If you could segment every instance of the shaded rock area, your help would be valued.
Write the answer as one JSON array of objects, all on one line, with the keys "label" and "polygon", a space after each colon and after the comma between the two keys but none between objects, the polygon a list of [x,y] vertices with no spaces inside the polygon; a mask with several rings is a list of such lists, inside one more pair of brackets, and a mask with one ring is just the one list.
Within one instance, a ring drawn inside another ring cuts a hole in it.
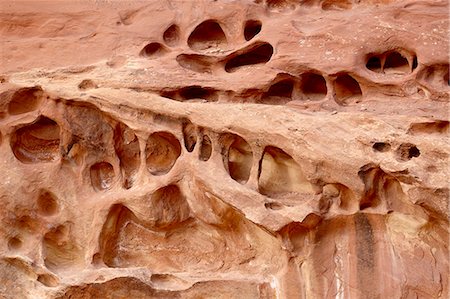
[{"label": "shaded rock area", "polygon": [[0,126],[0,298],[358,298],[449,298],[449,47],[449,10],[448,1],[338,0],[59,1],[1,1]]}]

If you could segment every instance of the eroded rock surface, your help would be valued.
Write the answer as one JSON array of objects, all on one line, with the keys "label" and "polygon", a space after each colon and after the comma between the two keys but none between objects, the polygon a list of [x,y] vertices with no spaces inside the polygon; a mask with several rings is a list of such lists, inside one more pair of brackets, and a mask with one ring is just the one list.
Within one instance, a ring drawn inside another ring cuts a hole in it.
[{"label": "eroded rock surface", "polygon": [[0,205],[0,298],[443,298],[449,297],[449,135],[449,96],[448,1],[345,0],[87,1],[2,1],[0,8],[1,63],[0,68]]}]

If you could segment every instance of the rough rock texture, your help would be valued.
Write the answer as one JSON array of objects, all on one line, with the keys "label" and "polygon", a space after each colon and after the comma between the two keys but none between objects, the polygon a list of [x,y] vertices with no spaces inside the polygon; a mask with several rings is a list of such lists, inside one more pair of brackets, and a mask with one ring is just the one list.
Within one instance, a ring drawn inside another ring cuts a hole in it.
[{"label": "rough rock texture", "polygon": [[0,1],[1,62],[0,67],[0,298],[449,298],[448,232],[449,163],[449,38],[448,1],[342,0],[250,0],[56,1]]}]

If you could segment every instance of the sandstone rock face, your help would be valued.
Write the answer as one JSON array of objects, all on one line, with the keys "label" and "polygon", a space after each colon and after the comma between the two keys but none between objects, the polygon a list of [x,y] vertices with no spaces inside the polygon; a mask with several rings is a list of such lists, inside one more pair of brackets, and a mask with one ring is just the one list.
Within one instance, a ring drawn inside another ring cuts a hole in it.
[{"label": "sandstone rock face", "polygon": [[0,298],[448,298],[449,294],[449,135],[448,1],[344,0],[251,0],[51,1],[2,1],[0,8],[1,63],[0,104]]}]

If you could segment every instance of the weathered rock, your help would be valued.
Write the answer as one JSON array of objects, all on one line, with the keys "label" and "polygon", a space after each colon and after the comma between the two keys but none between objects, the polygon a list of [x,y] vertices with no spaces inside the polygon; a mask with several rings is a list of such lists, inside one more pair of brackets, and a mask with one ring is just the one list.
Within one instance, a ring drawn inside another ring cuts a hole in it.
[{"label": "weathered rock", "polygon": [[2,60],[0,66],[0,204],[0,298],[448,298],[449,294],[449,211],[449,74],[448,3],[444,1],[347,0],[167,1],[85,1],[14,1],[0,6],[0,35],[2,39]]}]

